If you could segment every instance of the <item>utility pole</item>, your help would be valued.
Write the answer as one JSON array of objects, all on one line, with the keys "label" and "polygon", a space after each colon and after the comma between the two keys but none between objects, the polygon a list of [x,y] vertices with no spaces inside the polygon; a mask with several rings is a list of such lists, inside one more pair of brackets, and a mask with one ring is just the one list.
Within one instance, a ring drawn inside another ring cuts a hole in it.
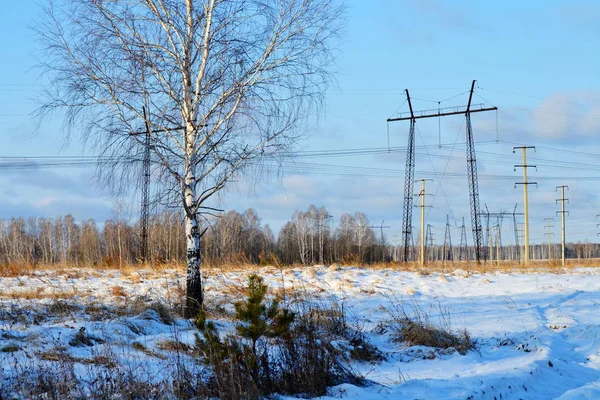
[{"label": "utility pole", "polygon": [[485,216],[486,220],[486,238],[489,245],[489,258],[491,264],[493,258],[492,249],[492,240],[490,228],[490,215],[489,210],[487,206],[487,204],[485,204],[486,213],[481,213]]},{"label": "utility pole", "polygon": [[544,234],[548,237],[548,258],[550,261],[553,257],[552,258],[551,245],[551,236],[555,233],[551,232],[554,227],[555,226],[550,223],[554,221],[554,218],[546,218],[543,220],[547,222],[546,223],[545,227],[548,231]]},{"label": "utility pole", "polygon": [[[466,121],[466,155],[473,235],[476,259],[478,263],[481,258],[482,230],[479,215],[479,194],[477,168],[471,118],[472,113],[491,111],[497,111],[497,107],[487,107],[483,104],[472,104],[472,100],[476,81],[472,81],[467,107],[461,109],[456,107],[446,108],[439,108],[433,112],[425,111],[414,113],[408,89],[405,90],[410,111],[409,115],[401,115],[396,118],[388,118],[387,122],[410,120],[410,127],[407,150],[405,176],[403,219],[403,238],[405,249],[408,245],[412,215],[412,204],[413,182],[415,163],[414,131],[416,119],[437,118],[454,115],[465,115]],[[405,250],[404,261],[408,260],[408,254]]]},{"label": "utility pole", "polygon": [[414,240],[414,236],[413,234],[415,226],[411,225],[410,240],[410,247],[411,255],[410,259],[412,260],[416,259],[415,252],[416,254],[416,250]]},{"label": "utility pole", "polygon": [[489,211],[486,203],[486,213],[487,229],[487,233],[489,245],[489,261],[491,265],[493,262],[493,236],[491,231],[490,222],[489,224],[490,216]]},{"label": "utility pole", "polygon": [[394,262],[398,262],[398,258],[399,242],[399,235],[393,235],[392,239],[393,241],[394,246],[393,255],[393,260]]},{"label": "utility pole", "polygon": [[556,186],[556,190],[561,189],[561,198],[556,200],[556,202],[561,202],[561,211],[557,211],[556,213],[561,215],[561,219],[562,227],[561,231],[562,253],[562,266],[565,267],[565,238],[566,234],[565,223],[565,214],[569,213],[565,209],[565,202],[569,202],[569,199],[565,198],[565,187],[568,191],[568,185],[559,185],[561,186]]},{"label": "utility pole", "polygon": [[[596,216],[596,220],[599,216],[600,218],[600,214],[597,214]],[[600,224],[596,224],[597,229],[600,225]],[[597,233],[597,236],[600,236],[600,233]]]},{"label": "utility pole", "polygon": [[516,215],[517,204],[516,203],[512,214],[513,218],[513,222],[514,236],[515,244],[517,251],[517,256],[520,260],[520,250],[518,232],[517,222]]},{"label": "utility pole", "polygon": [[523,164],[514,166],[515,172],[517,167],[523,168],[523,182],[516,182],[514,186],[522,184],[524,188],[524,221],[525,227],[524,256],[524,261],[525,265],[528,265],[530,256],[529,253],[529,226],[528,203],[528,185],[533,184],[537,185],[537,182],[527,182],[527,168],[531,167],[536,168],[536,165],[527,165],[527,149],[535,149],[535,146],[518,146],[513,148],[513,152],[514,154],[516,149],[522,149],[523,153]]},{"label": "utility pole", "polygon": [[420,256],[420,265],[423,267],[425,264],[425,207],[426,209],[425,202],[425,198],[426,194],[425,189],[425,182],[432,179],[421,179],[421,189],[420,193],[415,195],[421,197],[421,206],[420,204],[421,212],[421,224],[420,251],[421,249]]},{"label": "utility pole", "polygon": [[499,267],[500,263],[500,250],[501,246],[500,231],[500,224],[496,225],[496,258],[497,264]]}]

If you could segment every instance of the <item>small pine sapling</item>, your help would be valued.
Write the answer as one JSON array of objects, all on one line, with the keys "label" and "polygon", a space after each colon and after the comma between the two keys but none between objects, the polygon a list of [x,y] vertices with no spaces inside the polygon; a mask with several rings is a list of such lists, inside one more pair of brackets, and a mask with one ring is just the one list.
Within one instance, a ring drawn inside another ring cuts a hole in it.
[{"label": "small pine sapling", "polygon": [[248,297],[245,301],[235,303],[236,319],[243,323],[237,326],[237,332],[243,337],[250,339],[252,343],[252,351],[256,356],[256,344],[259,338],[263,336],[270,337],[280,337],[289,334],[290,326],[295,318],[295,314],[287,309],[279,307],[279,301],[275,298],[268,305],[265,299],[267,287],[260,276],[253,274],[248,277]]}]

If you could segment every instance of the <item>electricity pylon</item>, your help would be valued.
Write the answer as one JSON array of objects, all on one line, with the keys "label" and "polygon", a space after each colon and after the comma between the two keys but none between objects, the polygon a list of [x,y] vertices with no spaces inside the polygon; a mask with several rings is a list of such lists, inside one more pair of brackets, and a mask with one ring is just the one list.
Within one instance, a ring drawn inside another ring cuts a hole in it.
[{"label": "electricity pylon", "polygon": [[444,263],[448,260],[452,260],[453,262],[453,253],[451,237],[449,218],[449,215],[447,215],[445,233],[444,237],[443,258]]},{"label": "electricity pylon", "polygon": [[[475,250],[475,256],[478,263],[481,258],[482,230],[480,221],[479,194],[476,158],[471,120],[471,113],[490,111],[497,111],[497,107],[486,107],[482,104],[472,106],[472,99],[476,80],[473,80],[469,94],[468,103],[464,110],[454,107],[447,109],[438,108],[435,113],[425,111],[417,113],[413,111],[411,100],[408,89],[405,90],[410,111],[409,115],[396,118],[388,118],[387,122],[410,120],[410,128],[407,149],[404,194],[403,223],[403,238],[405,249],[408,248],[412,215],[412,194],[414,189],[413,184],[415,162],[414,133],[416,119],[429,118],[438,118],[453,115],[465,115],[466,121],[466,155],[473,235]],[[405,262],[408,258],[408,254],[405,250]]]},{"label": "electricity pylon", "polygon": [[490,212],[486,203],[485,207],[486,211],[480,214],[486,218],[486,242],[488,243],[489,247],[490,263],[493,257],[493,229],[490,225],[490,217],[496,217],[496,223],[500,228],[499,235],[500,247],[502,247],[502,243],[501,230],[502,224],[504,217],[513,216],[513,223],[515,239],[515,246],[519,249],[519,242],[516,219],[516,215],[523,215],[523,213],[516,213],[517,204],[512,212],[504,211],[494,212]]},{"label": "electricity pylon", "polygon": [[459,257],[460,261],[468,258],[468,253],[467,242],[466,229],[465,224],[464,217],[462,217],[461,234],[460,246]]},{"label": "electricity pylon", "polygon": [[140,251],[141,259],[144,262],[148,261],[149,242],[148,237],[149,213],[149,205],[150,169],[150,135],[151,131],[149,122],[145,107],[143,107],[143,114],[145,123],[144,142],[144,150],[142,170],[142,184],[140,225],[141,231],[141,247]]},{"label": "electricity pylon", "polygon": [[431,261],[434,261],[434,235],[432,232],[432,226],[433,225],[427,224],[426,237],[426,246],[430,248],[431,250],[430,255],[431,253]]}]

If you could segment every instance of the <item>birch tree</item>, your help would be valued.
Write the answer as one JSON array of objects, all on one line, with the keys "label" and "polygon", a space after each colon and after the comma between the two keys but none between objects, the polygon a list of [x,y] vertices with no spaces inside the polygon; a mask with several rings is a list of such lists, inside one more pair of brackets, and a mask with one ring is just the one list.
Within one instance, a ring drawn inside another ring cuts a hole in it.
[{"label": "birch tree", "polygon": [[[202,302],[201,262],[199,216],[208,208],[210,198],[224,188],[231,177],[258,160],[282,154],[296,138],[300,124],[322,102],[324,92],[330,82],[333,57],[332,43],[340,28],[342,7],[337,0],[48,0],[44,19],[37,28],[46,50],[40,65],[47,74],[50,88],[40,110],[41,115],[56,110],[64,111],[66,126],[79,132],[104,155],[112,167],[101,169],[101,175],[109,181],[117,170],[126,172],[124,154],[139,154],[145,143],[145,135],[136,135],[141,130],[150,132],[149,145],[153,158],[160,166],[161,182],[170,184],[166,192],[184,209],[187,261],[187,288],[186,317],[194,317]],[[119,182],[128,182],[120,176]]]}]

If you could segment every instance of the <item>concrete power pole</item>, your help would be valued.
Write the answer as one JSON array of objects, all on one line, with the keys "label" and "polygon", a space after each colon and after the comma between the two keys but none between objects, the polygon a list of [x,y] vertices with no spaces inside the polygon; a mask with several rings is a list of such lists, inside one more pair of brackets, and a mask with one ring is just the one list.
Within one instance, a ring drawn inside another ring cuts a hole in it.
[{"label": "concrete power pole", "polygon": [[565,198],[565,187],[568,191],[568,185],[562,185],[560,186],[556,186],[556,190],[561,189],[561,198],[556,200],[556,202],[561,202],[561,211],[557,211],[556,213],[561,215],[561,220],[562,226],[561,230],[562,258],[562,266],[565,267],[565,238],[566,234],[565,223],[565,214],[569,213],[565,209],[565,202],[569,202],[569,199]]},{"label": "concrete power pole", "polygon": [[425,264],[425,222],[425,198],[426,194],[425,189],[425,182],[431,179],[421,179],[421,189],[420,193],[415,195],[421,197],[421,206],[420,204],[421,212],[421,226],[420,247],[420,265],[423,267]]},{"label": "concrete power pole", "polygon": [[527,182],[527,168],[531,167],[536,168],[536,165],[527,165],[527,149],[535,149],[535,146],[520,146],[512,148],[514,154],[516,149],[522,149],[523,153],[523,164],[518,164],[514,166],[515,172],[517,167],[523,168],[523,182],[515,182],[515,189],[517,185],[523,185],[524,189],[524,220],[525,228],[524,251],[524,264],[528,265],[530,256],[529,253],[529,226],[528,203],[528,184],[537,184],[537,182]]},{"label": "concrete power pole", "polygon": [[551,236],[555,233],[551,232],[554,227],[555,226],[550,223],[554,221],[554,218],[545,218],[544,220],[546,223],[545,227],[548,231],[544,234],[549,237],[548,238],[548,258],[550,261],[553,257],[552,258],[551,245]]}]

